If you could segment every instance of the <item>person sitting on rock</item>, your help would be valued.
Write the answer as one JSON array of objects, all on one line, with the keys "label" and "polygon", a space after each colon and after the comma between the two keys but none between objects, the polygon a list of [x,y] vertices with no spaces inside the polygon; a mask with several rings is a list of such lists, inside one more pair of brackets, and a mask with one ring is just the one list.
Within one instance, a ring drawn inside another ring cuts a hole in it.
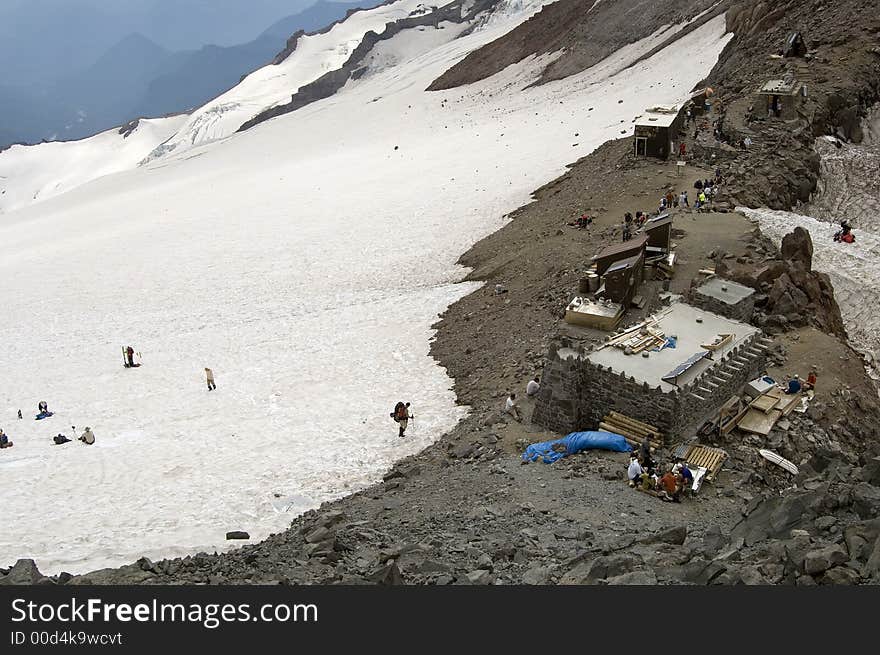
[{"label": "person sitting on rock", "polygon": [[505,406],[505,412],[510,415],[514,417],[517,421],[521,421],[522,417],[518,406],[516,400],[516,393],[510,393],[506,401]]},{"label": "person sitting on rock", "polygon": [[799,375],[795,374],[792,379],[789,380],[787,388],[785,391],[786,394],[796,394],[802,391],[802,384],[800,381]]},{"label": "person sitting on rock", "polygon": [[540,380],[538,376],[536,376],[528,382],[526,389],[526,395],[529,397],[533,397],[537,395],[540,389]]},{"label": "person sitting on rock", "polygon": [[593,221],[592,217],[586,214],[582,214],[577,220],[576,224],[579,229],[584,229],[591,225]]},{"label": "person sitting on rock", "polygon": [[801,387],[805,390],[814,390],[816,385],[817,379],[816,368],[811,368],[806,381]]},{"label": "person sitting on rock", "polygon": [[694,479],[693,474],[685,461],[679,461],[673,468],[673,472],[680,477],[682,490],[683,492],[692,488]]},{"label": "person sitting on rock", "polygon": [[659,494],[662,499],[668,501],[679,502],[679,496],[681,488],[680,479],[675,475],[671,465],[668,471],[659,479]]},{"label": "person sitting on rock", "polygon": [[79,438],[80,441],[87,445],[93,445],[95,442],[95,437],[90,427],[86,427],[83,433]]},{"label": "person sitting on rock", "polygon": [[630,487],[634,487],[638,484],[640,484],[644,471],[639,461],[637,452],[633,451],[630,455],[630,461],[627,473]]}]

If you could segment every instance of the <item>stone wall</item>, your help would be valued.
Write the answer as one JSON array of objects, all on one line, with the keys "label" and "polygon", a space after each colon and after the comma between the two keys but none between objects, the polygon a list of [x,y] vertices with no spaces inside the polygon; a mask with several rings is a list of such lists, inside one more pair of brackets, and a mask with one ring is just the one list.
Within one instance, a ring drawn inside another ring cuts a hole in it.
[{"label": "stone wall", "polygon": [[551,349],[532,418],[533,422],[560,434],[576,431],[597,429],[601,420],[611,411],[616,411],[638,420],[657,426],[667,443],[679,441],[708,419],[733,395],[738,394],[744,385],[765,371],[768,342],[758,333],[725,356],[721,361],[686,386],[666,392],[659,387],[653,388],[630,377],[595,364],[586,358],[587,353],[569,348],[565,339]]},{"label": "stone wall", "polygon": [[715,414],[721,406],[734,395],[738,395],[745,384],[765,372],[768,346],[771,342],[763,337],[762,333],[758,332],[745,342],[729,352],[720,360],[719,364],[707,370],[692,382],[680,389],[676,420],[676,429],[682,433],[695,429]]},{"label": "stone wall", "polygon": [[698,288],[693,288],[688,292],[687,303],[709,312],[723,316],[746,323],[750,322],[754,314],[755,306],[754,293],[734,304],[726,303],[712,296],[701,293]]}]

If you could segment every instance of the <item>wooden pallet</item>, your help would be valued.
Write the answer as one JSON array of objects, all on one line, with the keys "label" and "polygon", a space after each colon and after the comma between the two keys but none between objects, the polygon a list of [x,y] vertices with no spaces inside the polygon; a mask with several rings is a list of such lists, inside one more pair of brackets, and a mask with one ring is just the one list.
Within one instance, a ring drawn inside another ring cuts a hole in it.
[{"label": "wooden pallet", "polygon": [[707,469],[707,473],[704,479],[711,481],[716,478],[728,456],[726,452],[722,449],[718,448],[703,446],[699,444],[693,444],[688,449],[684,459],[689,465],[703,467]]}]

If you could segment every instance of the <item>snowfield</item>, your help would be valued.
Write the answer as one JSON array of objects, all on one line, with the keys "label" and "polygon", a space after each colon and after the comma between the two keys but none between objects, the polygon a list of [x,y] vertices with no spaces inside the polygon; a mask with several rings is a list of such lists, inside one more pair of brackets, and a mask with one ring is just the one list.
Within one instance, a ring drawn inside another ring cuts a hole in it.
[{"label": "snowfield", "polygon": [[187,121],[187,116],[179,115],[166,118],[140,120],[136,128],[127,137],[120,133],[119,128],[114,128],[83,140],[64,142],[52,142],[29,146],[15,145],[0,154],[0,214],[56,196],[103,176],[133,168],[160,143],[175,134]]},{"label": "snowfield", "polygon": [[[0,216],[0,274],[4,319],[0,326],[0,423],[16,446],[0,452],[0,474],[11,500],[0,505],[0,565],[33,556],[43,572],[79,572],[136,560],[224,549],[226,530],[247,530],[254,540],[284,529],[297,513],[372,483],[397,459],[425,448],[462,417],[445,371],[428,354],[432,323],[449,304],[472,290],[456,260],[471,244],[503,225],[506,213],[527,202],[533,190],[564,172],[566,165],[632,128],[632,119],[650,105],[678,102],[707,74],[727,40],[723,15],[647,60],[625,68],[657,40],[632,45],[580,76],[529,89],[545,61],[530,59],[476,85],[435,93],[423,92],[432,80],[473,49],[503,34],[533,13],[541,3],[519,3],[528,9],[456,40],[458,30],[402,32],[377,50],[370,73],[330,98],[227,138],[167,153],[145,165],[92,181],[58,197]],[[402,441],[388,414],[398,399],[412,400],[415,422]],[[52,446],[52,435],[92,426],[98,443]],[[141,369],[123,369],[121,347],[130,344],[144,356]],[[45,421],[32,420],[40,399],[57,415]],[[214,369],[218,389],[206,391],[203,367]],[[417,4],[403,1],[397,5],[408,14]],[[337,48],[349,48],[349,36],[339,37]]]}]

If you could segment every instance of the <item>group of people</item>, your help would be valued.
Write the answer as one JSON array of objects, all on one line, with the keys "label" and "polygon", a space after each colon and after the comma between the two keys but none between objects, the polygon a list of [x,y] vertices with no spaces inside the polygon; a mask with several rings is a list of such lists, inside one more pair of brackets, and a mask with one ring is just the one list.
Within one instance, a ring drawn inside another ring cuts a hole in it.
[{"label": "group of people", "polygon": [[806,381],[802,381],[797,373],[791,377],[783,388],[786,394],[790,395],[799,393],[802,391],[806,391],[815,390],[817,379],[817,372],[815,368],[811,368]]},{"label": "group of people", "polygon": [[[645,212],[637,211],[634,217],[630,212],[626,212],[624,218],[623,241],[629,241],[634,235],[648,220],[648,214]],[[665,210],[661,209],[661,213]]]},{"label": "group of people", "polygon": [[694,187],[696,191],[696,198],[694,202],[694,208],[698,210],[706,205],[714,199],[718,192],[718,188],[722,182],[721,169],[715,171],[715,177],[712,179],[695,180]]},{"label": "group of people", "polygon": [[568,226],[572,226],[581,229],[585,229],[593,224],[594,217],[585,213],[574,220],[567,223]]},{"label": "group of people", "polygon": [[[93,445],[95,442],[95,436],[90,427],[86,427],[82,435],[77,439],[86,445]],[[54,415],[48,409],[48,405],[46,401],[40,401],[38,404],[38,413],[35,419],[38,420]],[[0,429],[0,449],[12,447],[13,443],[2,429]],[[53,439],[54,445],[60,445],[73,440],[59,432]],[[22,412],[18,409],[18,419],[22,419]],[[76,428],[72,426],[75,435]]]},{"label": "group of people", "polygon": [[[503,412],[511,416],[518,421],[522,421],[523,417],[517,399],[517,394],[514,392],[510,392],[505,401]],[[526,384],[526,396],[530,398],[536,397],[540,390],[540,380],[539,376],[535,376]]]},{"label": "group of people", "polygon": [[670,502],[680,502],[681,497],[693,486],[694,477],[686,462],[680,461],[669,464],[664,471],[652,457],[649,439],[645,438],[640,450],[631,452],[627,475],[630,487],[654,494],[662,500]]},{"label": "group of people", "polygon": [[[95,436],[90,427],[86,427],[83,433],[78,439],[81,442],[86,445],[93,445],[95,442]],[[73,441],[64,434],[59,433],[59,434],[52,438],[55,445],[60,445]],[[71,427],[75,432],[75,425]]]}]

